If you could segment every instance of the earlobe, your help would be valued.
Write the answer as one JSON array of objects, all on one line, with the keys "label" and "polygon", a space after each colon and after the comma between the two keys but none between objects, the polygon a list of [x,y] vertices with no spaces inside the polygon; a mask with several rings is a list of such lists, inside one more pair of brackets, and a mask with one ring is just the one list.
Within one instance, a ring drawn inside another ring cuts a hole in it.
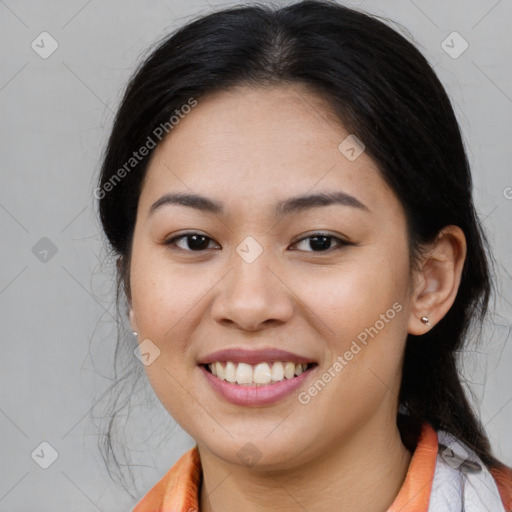
[{"label": "earlobe", "polygon": [[416,287],[411,297],[411,306],[408,330],[409,334],[421,335],[433,328],[446,314],[453,304],[460,284],[463,267],[466,255],[466,240],[463,232],[458,226],[450,225],[441,230],[432,244],[421,254],[418,268],[415,272]]}]

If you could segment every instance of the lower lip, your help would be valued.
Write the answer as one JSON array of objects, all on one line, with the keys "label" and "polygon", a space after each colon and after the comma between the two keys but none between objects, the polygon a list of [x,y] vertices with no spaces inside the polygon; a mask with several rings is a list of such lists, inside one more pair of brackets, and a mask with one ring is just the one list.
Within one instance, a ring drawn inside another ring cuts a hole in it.
[{"label": "lower lip", "polygon": [[275,403],[294,392],[309,376],[316,366],[310,368],[298,376],[271,384],[263,386],[250,386],[234,384],[218,378],[208,371],[204,366],[200,367],[207,380],[214,389],[227,400],[233,404],[245,406],[254,406],[267,405]]}]

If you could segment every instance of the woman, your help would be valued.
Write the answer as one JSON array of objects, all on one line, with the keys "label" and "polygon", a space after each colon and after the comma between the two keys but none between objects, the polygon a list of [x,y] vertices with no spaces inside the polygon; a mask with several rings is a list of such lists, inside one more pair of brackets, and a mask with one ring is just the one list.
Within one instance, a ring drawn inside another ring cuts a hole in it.
[{"label": "woman", "polygon": [[126,297],[138,355],[159,401],[196,443],[139,502],[134,511],[302,510],[443,512],[455,510],[504,512],[512,509],[512,472],[493,456],[484,429],[469,406],[457,372],[455,354],[463,347],[469,327],[484,317],[491,288],[485,244],[472,201],[470,172],[457,121],[444,89],[423,56],[399,34],[373,17],[330,2],[305,1],[278,9],[259,6],[232,8],[197,19],[168,38],[146,59],[128,85],[106,149],[97,195],[103,228],[117,258],[119,282]]}]

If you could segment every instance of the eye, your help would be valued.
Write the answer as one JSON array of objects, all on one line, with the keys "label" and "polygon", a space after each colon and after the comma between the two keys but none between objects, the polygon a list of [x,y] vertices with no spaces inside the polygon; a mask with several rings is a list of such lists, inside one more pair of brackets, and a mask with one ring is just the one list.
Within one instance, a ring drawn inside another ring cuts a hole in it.
[{"label": "eye", "polygon": [[[203,249],[208,249],[208,241],[213,241],[209,236],[203,235],[199,233],[187,233],[173,238],[166,241],[164,245],[176,245],[177,247],[186,251],[193,252],[191,251],[198,252],[205,250]],[[180,242],[184,241],[183,245],[188,246],[188,248],[182,247],[177,243],[175,243],[179,241]]]},{"label": "eye", "polygon": [[[209,242],[213,242],[213,239],[200,233],[193,232],[177,236],[166,241],[164,245],[173,245],[183,250],[190,252],[201,252],[209,248]],[[310,239],[309,246],[312,250],[304,252],[323,252],[349,245],[350,243],[332,235],[321,233],[315,233],[294,243],[293,245],[304,244]],[[337,245],[333,247],[331,245],[333,241],[337,241]]]},{"label": "eye", "polygon": [[[326,252],[330,250],[342,247],[351,244],[337,237],[328,234],[320,233],[315,233],[298,241],[294,245],[307,243],[310,239],[309,246],[313,250],[305,252]],[[332,241],[337,241],[338,245],[332,248],[331,246]]]}]

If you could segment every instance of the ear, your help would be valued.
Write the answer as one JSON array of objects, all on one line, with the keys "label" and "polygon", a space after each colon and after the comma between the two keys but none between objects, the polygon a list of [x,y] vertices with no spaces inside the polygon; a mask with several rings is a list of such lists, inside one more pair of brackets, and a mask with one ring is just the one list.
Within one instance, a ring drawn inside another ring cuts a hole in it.
[{"label": "ear", "polygon": [[[414,335],[421,335],[428,331],[446,315],[454,301],[460,284],[462,271],[466,255],[466,240],[463,232],[458,226],[450,225],[443,228],[438,234],[435,240],[425,248],[420,257],[414,277],[415,286],[411,299],[411,305],[408,332]],[[428,318],[428,322],[421,321],[424,317]]]}]

